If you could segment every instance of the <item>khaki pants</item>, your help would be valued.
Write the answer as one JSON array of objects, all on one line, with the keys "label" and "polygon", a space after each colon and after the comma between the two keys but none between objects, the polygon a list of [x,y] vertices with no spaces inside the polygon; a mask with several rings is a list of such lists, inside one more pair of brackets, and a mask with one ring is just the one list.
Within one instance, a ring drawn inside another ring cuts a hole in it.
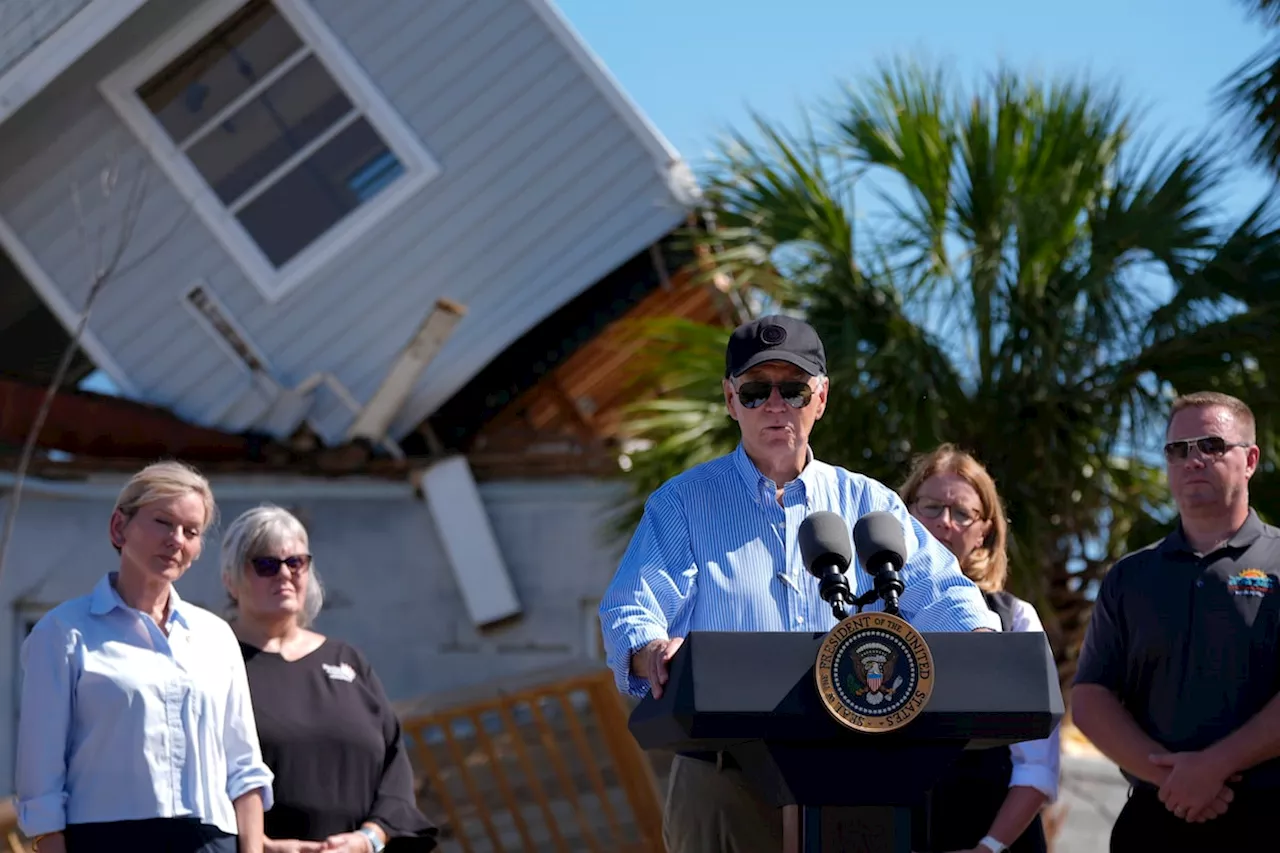
[{"label": "khaki pants", "polygon": [[783,841],[782,810],[763,802],[749,788],[741,771],[733,768],[718,768],[716,764],[676,755],[671,766],[664,815],[663,838],[668,853],[781,853]]}]

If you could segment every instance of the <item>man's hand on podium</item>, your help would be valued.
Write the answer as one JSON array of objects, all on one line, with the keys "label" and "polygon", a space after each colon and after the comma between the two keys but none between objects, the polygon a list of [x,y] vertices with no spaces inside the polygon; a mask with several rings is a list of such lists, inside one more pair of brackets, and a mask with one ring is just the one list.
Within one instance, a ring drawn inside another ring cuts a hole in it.
[{"label": "man's hand on podium", "polygon": [[682,644],[683,638],[662,640],[654,640],[632,654],[631,665],[631,672],[638,677],[644,678],[649,682],[652,695],[655,699],[660,698],[668,678],[668,663]]}]

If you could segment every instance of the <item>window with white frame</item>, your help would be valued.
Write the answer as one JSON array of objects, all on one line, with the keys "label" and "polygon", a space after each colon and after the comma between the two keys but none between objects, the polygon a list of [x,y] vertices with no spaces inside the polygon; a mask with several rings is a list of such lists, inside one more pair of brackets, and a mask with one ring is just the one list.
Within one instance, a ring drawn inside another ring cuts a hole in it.
[{"label": "window with white frame", "polygon": [[438,166],[382,98],[305,0],[211,0],[150,51],[103,82],[103,91],[227,247],[271,299],[280,297],[438,173]]}]

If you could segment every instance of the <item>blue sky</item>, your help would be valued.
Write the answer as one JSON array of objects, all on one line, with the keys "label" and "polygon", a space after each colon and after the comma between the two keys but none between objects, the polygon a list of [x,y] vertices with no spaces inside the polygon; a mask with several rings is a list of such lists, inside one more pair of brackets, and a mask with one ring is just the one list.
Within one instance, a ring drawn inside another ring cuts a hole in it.
[{"label": "blue sky", "polygon": [[[776,120],[792,120],[800,103],[835,94],[837,81],[855,79],[886,58],[906,53],[949,62],[969,79],[994,69],[1002,60],[1018,69],[1083,74],[1120,84],[1135,105],[1146,107],[1146,129],[1172,135],[1198,131],[1219,120],[1209,100],[1215,86],[1264,42],[1260,28],[1246,19],[1243,6],[1235,0],[1077,0],[1068,4],[1016,0],[899,0],[895,2],[832,0],[557,0],[558,6],[636,102],[691,163],[698,165],[715,134],[723,128],[745,126],[748,107]],[[1238,211],[1258,197],[1257,179],[1243,173],[1231,191],[1231,207]]]}]

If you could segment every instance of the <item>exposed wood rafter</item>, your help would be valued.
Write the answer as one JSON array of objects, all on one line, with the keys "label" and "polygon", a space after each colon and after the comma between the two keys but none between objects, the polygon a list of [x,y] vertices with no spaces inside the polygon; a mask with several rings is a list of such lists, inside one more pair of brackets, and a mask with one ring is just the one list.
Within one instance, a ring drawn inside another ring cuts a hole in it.
[{"label": "exposed wood rafter", "polygon": [[719,290],[710,284],[694,283],[686,272],[672,277],[670,287],[660,287],[648,295],[495,416],[479,433],[469,455],[486,475],[493,475],[504,466],[510,466],[510,476],[563,476],[575,473],[594,476],[617,468],[617,440],[624,408],[638,397],[630,382],[630,368],[647,342],[635,332],[638,322],[665,317],[681,317],[701,322],[731,325],[732,313]]}]

